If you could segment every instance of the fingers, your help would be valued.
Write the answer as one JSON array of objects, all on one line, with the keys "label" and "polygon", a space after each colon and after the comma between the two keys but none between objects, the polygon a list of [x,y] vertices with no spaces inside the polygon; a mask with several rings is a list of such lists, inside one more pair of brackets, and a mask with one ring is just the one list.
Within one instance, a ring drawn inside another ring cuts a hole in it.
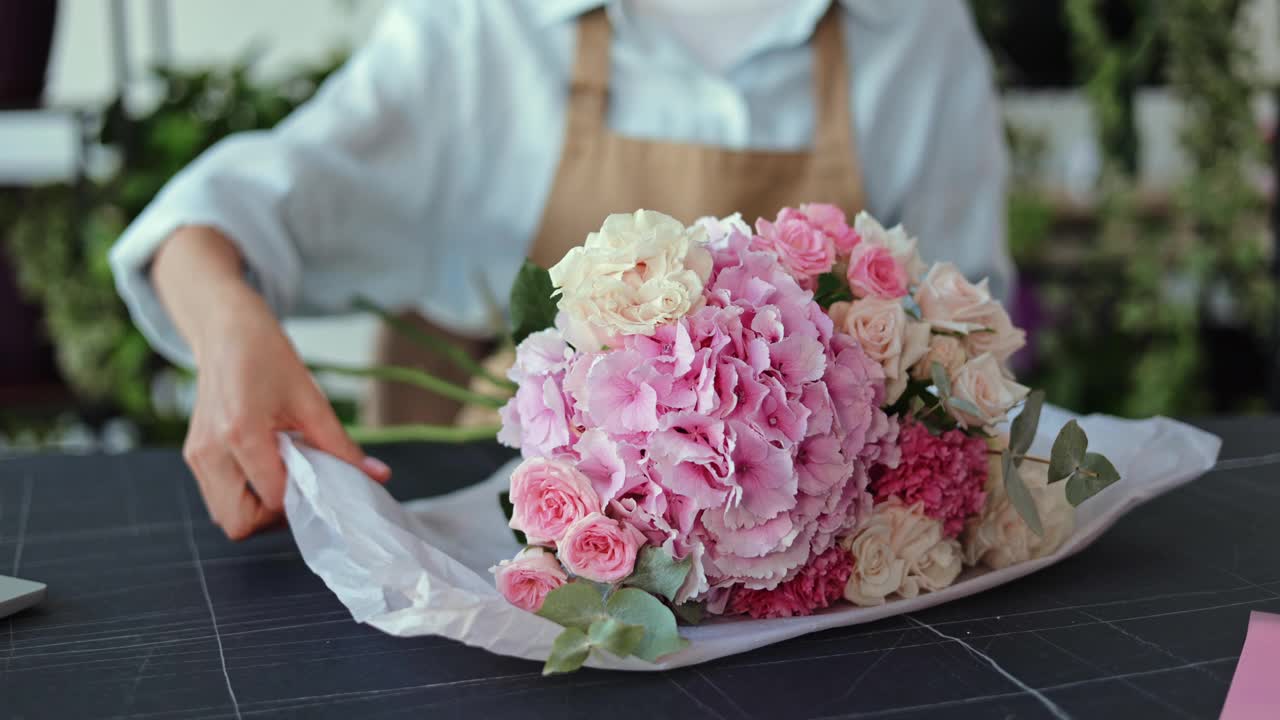
[{"label": "fingers", "polygon": [[246,431],[234,437],[230,443],[230,450],[240,470],[264,506],[271,511],[278,513],[282,511],[287,475],[286,469],[278,449],[275,434],[265,429]]},{"label": "fingers", "polygon": [[376,482],[385,483],[390,479],[391,471],[387,465],[378,459],[366,455],[360,447],[351,440],[337,418],[328,402],[318,390],[305,404],[300,423],[304,438],[307,443],[361,469],[367,475]]},{"label": "fingers", "polygon": [[184,447],[184,455],[192,469],[211,517],[231,540],[240,540],[263,528],[280,521],[281,513],[267,506],[250,487],[248,480],[233,455],[224,445],[193,433]]}]

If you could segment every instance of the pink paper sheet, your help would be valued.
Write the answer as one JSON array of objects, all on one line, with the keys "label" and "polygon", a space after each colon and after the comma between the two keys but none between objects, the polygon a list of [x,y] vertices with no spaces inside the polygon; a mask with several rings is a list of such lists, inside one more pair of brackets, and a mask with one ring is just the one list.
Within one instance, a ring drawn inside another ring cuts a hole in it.
[{"label": "pink paper sheet", "polygon": [[1280,615],[1252,611],[1246,638],[1220,720],[1274,720],[1280,717],[1280,632]]}]

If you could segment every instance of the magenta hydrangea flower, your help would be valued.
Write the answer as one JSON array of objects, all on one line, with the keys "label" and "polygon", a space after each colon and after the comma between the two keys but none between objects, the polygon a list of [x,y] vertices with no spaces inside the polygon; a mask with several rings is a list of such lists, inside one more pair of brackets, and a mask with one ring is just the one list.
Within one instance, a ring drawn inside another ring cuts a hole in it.
[{"label": "magenta hydrangea flower", "polygon": [[870,487],[877,503],[898,496],[907,506],[921,501],[926,515],[942,521],[946,535],[952,538],[961,532],[967,519],[982,511],[985,501],[985,487],[988,475],[987,444],[981,437],[969,436],[959,430],[951,430],[935,436],[922,423],[910,421],[903,425],[897,439],[897,450],[902,457],[894,468],[884,464],[874,471]]}]

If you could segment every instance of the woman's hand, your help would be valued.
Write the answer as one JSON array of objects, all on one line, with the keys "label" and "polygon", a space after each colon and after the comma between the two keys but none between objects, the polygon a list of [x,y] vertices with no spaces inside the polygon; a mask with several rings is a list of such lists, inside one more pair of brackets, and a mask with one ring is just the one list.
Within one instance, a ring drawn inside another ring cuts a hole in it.
[{"label": "woman's hand", "polygon": [[231,539],[239,540],[282,519],[286,471],[277,446],[277,431],[299,431],[306,443],[358,467],[376,481],[385,482],[391,473],[384,463],[368,456],[348,437],[325,398],[262,298],[243,282],[239,255],[229,240],[210,228],[180,228],[162,247],[151,270],[158,293],[197,358],[197,397],[183,452],[197,480],[210,515]]}]

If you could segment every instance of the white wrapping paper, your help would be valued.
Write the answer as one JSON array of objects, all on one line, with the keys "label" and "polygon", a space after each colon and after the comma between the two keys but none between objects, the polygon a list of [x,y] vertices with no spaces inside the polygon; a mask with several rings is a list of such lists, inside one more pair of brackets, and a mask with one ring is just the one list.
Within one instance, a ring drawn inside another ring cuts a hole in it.
[{"label": "white wrapping paper", "polygon": [[[486,481],[447,496],[401,504],[356,469],[282,435],[281,447],[290,475],[285,511],[304,560],[350,610],[354,619],[398,636],[440,635],[505,655],[544,661],[560,626],[510,605],[498,594],[488,568],[519,550],[496,501],[515,463],[508,464]],[[1101,416],[1080,418],[1090,440],[1090,449],[1107,454],[1124,478],[1078,508],[1075,532],[1053,555],[997,571],[969,570],[949,589],[866,609],[842,604],[813,616],[763,620],[719,618],[680,631],[692,644],[656,664],[592,652],[588,666],[629,670],[658,670],[703,662],[823,629],[857,624],[915,611],[992,588],[1050,565],[1086,547],[1130,509],[1197,477],[1214,465],[1221,442],[1216,436],[1165,418],[1131,421]],[[1075,415],[1046,406],[1033,452],[1046,457],[1057,430]]]}]

